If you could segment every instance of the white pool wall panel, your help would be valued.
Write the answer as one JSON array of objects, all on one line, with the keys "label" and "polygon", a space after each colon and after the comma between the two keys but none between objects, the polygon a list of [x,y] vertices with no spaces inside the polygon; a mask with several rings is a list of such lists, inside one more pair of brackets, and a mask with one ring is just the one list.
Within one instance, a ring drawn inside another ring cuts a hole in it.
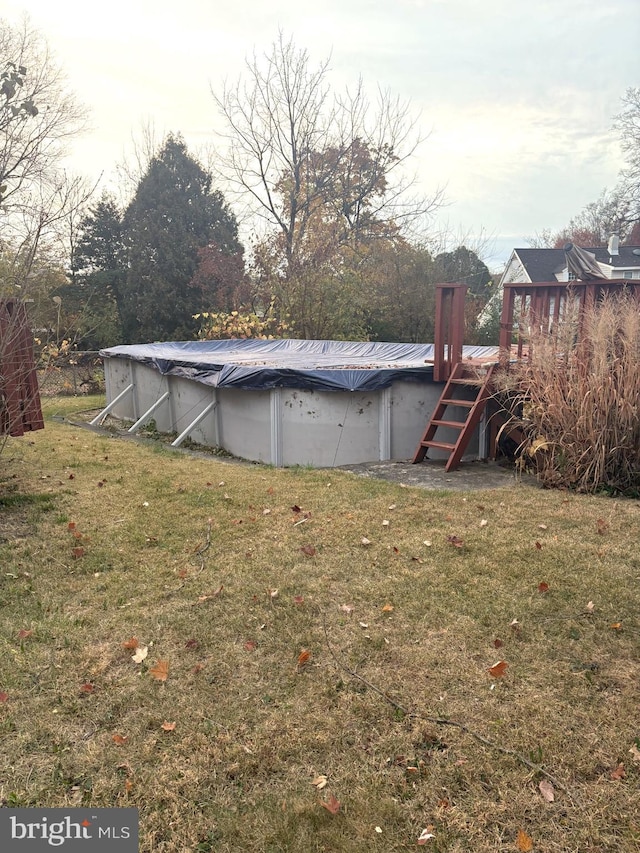
[{"label": "white pool wall panel", "polygon": [[[218,404],[189,435],[192,440],[201,445],[220,447],[234,456],[278,466],[309,465],[316,467],[335,467],[366,462],[411,458],[440,396],[442,385],[431,382],[395,381],[387,388],[374,391],[319,391],[303,389],[277,388],[266,390],[248,390],[233,388],[216,388],[185,378],[161,374],[153,367],[123,358],[106,358],[105,375],[108,402],[133,382],[134,390],[120,401],[112,413],[116,417],[134,422],[167,390],[170,398],[160,405],[152,415],[159,432],[180,434],[211,401]],[[453,442],[457,436],[453,430],[440,430],[439,440]],[[465,458],[478,458],[477,436],[469,447]],[[464,418],[466,410],[462,408],[449,411],[448,417]],[[446,458],[447,453],[431,449],[430,458]]]}]

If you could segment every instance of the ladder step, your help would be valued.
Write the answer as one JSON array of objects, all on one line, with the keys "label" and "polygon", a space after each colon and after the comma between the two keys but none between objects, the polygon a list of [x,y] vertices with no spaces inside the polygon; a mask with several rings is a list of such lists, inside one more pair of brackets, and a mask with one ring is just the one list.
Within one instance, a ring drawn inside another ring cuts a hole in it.
[{"label": "ladder step", "polygon": [[426,447],[430,447],[444,450],[451,451],[455,449],[455,444],[452,444],[430,440],[428,441],[420,441],[421,446]]},{"label": "ladder step", "polygon": [[444,427],[448,427],[456,429],[461,429],[465,427],[465,422],[462,422],[449,420],[431,419],[430,424]]},{"label": "ladder step", "polygon": [[469,400],[447,399],[441,399],[440,402],[441,404],[458,406],[463,407],[472,408],[476,404],[477,400]]},{"label": "ladder step", "polygon": [[469,377],[467,378],[450,378],[449,381],[450,384],[454,384],[470,386],[478,387],[483,385],[485,380],[482,378]]}]

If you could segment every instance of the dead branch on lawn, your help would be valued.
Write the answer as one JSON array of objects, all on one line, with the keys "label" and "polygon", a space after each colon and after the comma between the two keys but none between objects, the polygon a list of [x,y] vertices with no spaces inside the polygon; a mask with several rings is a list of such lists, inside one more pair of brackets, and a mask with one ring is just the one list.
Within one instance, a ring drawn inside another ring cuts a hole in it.
[{"label": "dead branch on lawn", "polygon": [[440,726],[450,726],[458,729],[489,748],[514,758],[534,773],[538,773],[550,781],[555,788],[569,794],[568,789],[557,778],[547,771],[540,765],[533,762],[517,751],[500,745],[478,733],[462,722],[413,712],[390,696],[376,685],[365,678],[347,665],[334,649],[329,639],[326,621],[326,614],[323,612],[323,628],[327,647],[337,667],[347,673],[354,679],[358,680],[405,716]]}]

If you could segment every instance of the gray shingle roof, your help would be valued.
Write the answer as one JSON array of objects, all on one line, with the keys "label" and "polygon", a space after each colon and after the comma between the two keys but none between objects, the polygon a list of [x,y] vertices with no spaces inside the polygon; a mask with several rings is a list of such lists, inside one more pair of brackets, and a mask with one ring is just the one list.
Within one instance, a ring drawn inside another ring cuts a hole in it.
[{"label": "gray shingle roof", "polygon": [[[564,249],[515,248],[515,252],[525,268],[532,282],[554,281],[557,274],[567,267]],[[607,248],[586,248],[587,251],[595,255],[598,262],[620,269],[640,268],[640,247],[626,246],[620,246],[618,255],[610,256]]]}]

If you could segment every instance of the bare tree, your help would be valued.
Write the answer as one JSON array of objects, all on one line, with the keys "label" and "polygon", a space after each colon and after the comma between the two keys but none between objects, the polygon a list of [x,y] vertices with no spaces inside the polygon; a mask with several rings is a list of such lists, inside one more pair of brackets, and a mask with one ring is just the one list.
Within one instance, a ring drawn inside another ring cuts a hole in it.
[{"label": "bare tree", "polygon": [[621,146],[626,158],[626,165],[621,175],[636,203],[636,213],[640,213],[637,209],[640,205],[640,88],[628,88],[622,99],[623,109],[616,117],[614,126],[620,134],[621,140]]},{"label": "bare tree", "polygon": [[0,68],[2,72],[1,92],[4,99],[0,104],[0,242],[5,253],[12,252],[15,257],[14,269],[26,280],[32,269],[33,261],[46,240],[58,240],[61,225],[89,197],[91,190],[81,178],[69,176],[62,167],[67,144],[84,127],[86,112],[66,89],[64,75],[51,56],[45,41],[25,19],[19,27],[12,27],[5,22],[0,22]]},{"label": "bare tree", "polygon": [[[0,296],[16,300],[25,300],[46,293],[43,283],[51,280],[54,267],[59,267],[59,242],[71,216],[87,199],[91,191],[81,178],[67,176],[62,166],[68,141],[83,128],[85,111],[67,90],[62,72],[52,59],[44,39],[32,29],[26,17],[19,26],[14,27],[0,20],[0,261]],[[0,371],[6,354],[15,346],[17,331],[10,323],[3,325],[0,343]],[[21,312],[9,313],[17,318]]]},{"label": "bare tree", "polygon": [[[443,200],[440,190],[429,199],[412,197],[413,177],[406,174],[405,166],[421,140],[407,104],[381,90],[374,106],[368,99],[361,81],[353,92],[333,94],[329,85],[329,58],[312,67],[307,50],[300,50],[281,33],[268,54],[247,60],[245,76],[213,96],[226,124],[227,152],[221,156],[221,175],[249,214],[264,220],[269,236],[259,244],[256,256],[264,268],[264,258],[268,259],[271,278],[297,302],[304,291],[306,304],[327,303],[318,291],[345,269],[344,248],[395,235],[406,223],[431,216]],[[317,282],[314,300],[307,299],[312,280]],[[301,331],[308,326],[308,318],[296,320]],[[288,311],[296,310],[289,298],[284,299]]]},{"label": "bare tree", "polygon": [[31,187],[57,181],[60,162],[66,151],[66,144],[84,125],[86,112],[66,89],[63,74],[52,58],[45,41],[29,24],[26,18],[19,27],[13,28],[5,22],[0,21],[0,69],[3,75],[2,95],[4,99],[0,106],[0,184],[4,186],[2,197],[3,209],[29,204]]},{"label": "bare tree", "polygon": [[354,92],[333,95],[328,84],[329,58],[312,69],[307,51],[298,49],[280,33],[269,54],[246,61],[246,78],[225,87],[221,96],[213,95],[227,126],[228,151],[222,161],[223,176],[252,208],[253,212],[277,227],[285,237],[288,257],[294,254],[296,236],[303,232],[318,201],[332,203],[351,227],[365,204],[371,204],[371,214],[379,218],[413,218],[433,212],[441,200],[441,192],[428,199],[406,199],[413,180],[400,176],[403,166],[422,141],[410,116],[409,105],[380,90],[375,109],[368,100],[361,80]]}]

